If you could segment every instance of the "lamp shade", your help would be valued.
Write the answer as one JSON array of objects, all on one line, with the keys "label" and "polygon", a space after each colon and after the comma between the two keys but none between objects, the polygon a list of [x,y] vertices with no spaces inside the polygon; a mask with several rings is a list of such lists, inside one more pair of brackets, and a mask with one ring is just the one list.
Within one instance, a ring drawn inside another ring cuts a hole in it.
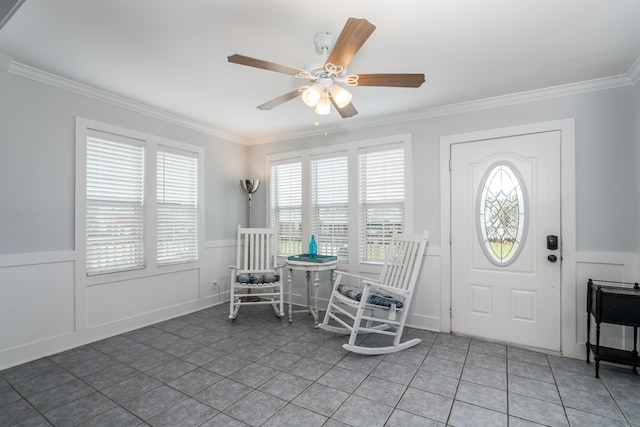
[{"label": "lamp shade", "polygon": [[331,110],[331,104],[328,96],[324,95],[318,102],[315,108],[315,110],[316,114],[321,115],[329,115]]},{"label": "lamp shade", "polygon": [[352,96],[348,91],[341,87],[337,86],[333,86],[330,91],[332,97],[334,101],[339,108],[343,108],[347,106],[351,102]]},{"label": "lamp shade", "polygon": [[303,101],[307,106],[312,107],[316,106],[322,96],[322,90],[319,85],[316,84],[308,88],[303,92],[301,96]]},{"label": "lamp shade", "polygon": [[240,180],[240,184],[241,188],[245,194],[250,195],[256,192],[258,189],[260,185],[260,180],[254,179],[242,179],[244,180]]}]

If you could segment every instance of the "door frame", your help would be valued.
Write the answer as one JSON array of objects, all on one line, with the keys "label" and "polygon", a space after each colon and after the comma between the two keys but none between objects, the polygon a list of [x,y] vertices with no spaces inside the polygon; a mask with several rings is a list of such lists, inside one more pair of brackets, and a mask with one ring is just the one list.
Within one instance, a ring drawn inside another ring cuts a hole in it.
[{"label": "door frame", "polygon": [[576,296],[576,209],[575,186],[575,118],[543,122],[450,135],[440,137],[440,189],[441,223],[441,250],[440,317],[440,331],[451,333],[451,252],[450,248],[451,212],[451,191],[450,160],[451,146],[455,144],[551,131],[560,131],[560,147],[561,225],[562,235],[560,240],[562,261],[561,268],[561,354],[568,357],[576,357],[578,351],[576,337],[577,305]]}]

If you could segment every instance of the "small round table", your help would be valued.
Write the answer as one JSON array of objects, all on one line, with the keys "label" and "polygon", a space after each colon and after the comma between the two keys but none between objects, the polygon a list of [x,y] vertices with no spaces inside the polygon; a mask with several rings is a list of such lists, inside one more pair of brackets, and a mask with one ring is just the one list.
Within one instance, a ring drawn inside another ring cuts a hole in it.
[{"label": "small round table", "polygon": [[[313,260],[306,255],[290,257],[286,262],[286,267],[288,271],[289,299],[289,322],[292,322],[294,312],[306,312],[312,314],[314,318],[314,326],[318,328],[318,309],[317,302],[319,282],[319,272],[324,271],[331,271],[331,282],[333,282],[333,277],[337,264],[337,257],[331,256],[325,256],[319,255]],[[307,308],[303,310],[292,311],[292,296],[293,270],[306,272],[307,288]],[[311,303],[311,272],[315,272],[313,285],[314,291],[313,306]]]}]

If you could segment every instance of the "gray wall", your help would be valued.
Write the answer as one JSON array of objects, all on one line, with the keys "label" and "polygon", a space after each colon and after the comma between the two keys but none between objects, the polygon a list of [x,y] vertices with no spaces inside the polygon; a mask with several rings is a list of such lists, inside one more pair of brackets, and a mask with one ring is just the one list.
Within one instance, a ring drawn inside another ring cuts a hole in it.
[{"label": "gray wall", "polygon": [[[253,146],[249,150],[249,163],[254,175],[264,179],[266,175],[266,156],[307,147],[334,144],[408,132],[413,134],[414,214],[416,230],[430,229],[430,245],[441,247],[440,225],[439,138],[445,135],[569,118],[576,118],[576,192],[577,214],[577,251],[626,252],[638,252],[638,214],[640,193],[637,188],[636,169],[640,161],[636,154],[638,113],[634,111],[634,104],[639,96],[634,86],[618,88],[477,111],[366,128],[355,131],[331,133],[327,135]],[[262,192],[256,199],[254,215],[256,221],[266,218],[266,201]]]},{"label": "gray wall", "polygon": [[204,147],[205,151],[205,240],[234,239],[238,222],[245,220],[244,198],[237,183],[247,175],[247,147],[128,110],[108,103],[67,91],[10,73],[0,73],[0,255],[52,251],[73,251],[74,241],[75,115]]}]

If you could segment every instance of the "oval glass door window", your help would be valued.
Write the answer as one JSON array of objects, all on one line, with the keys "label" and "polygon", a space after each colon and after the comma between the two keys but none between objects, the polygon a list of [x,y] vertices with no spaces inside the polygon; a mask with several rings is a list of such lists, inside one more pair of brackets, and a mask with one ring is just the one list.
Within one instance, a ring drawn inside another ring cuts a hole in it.
[{"label": "oval glass door window", "polygon": [[501,266],[507,266],[516,259],[524,242],[528,219],[526,193],[524,183],[518,170],[512,164],[501,162],[490,167],[481,182],[478,194],[477,215],[479,236],[485,255],[495,264]]}]

